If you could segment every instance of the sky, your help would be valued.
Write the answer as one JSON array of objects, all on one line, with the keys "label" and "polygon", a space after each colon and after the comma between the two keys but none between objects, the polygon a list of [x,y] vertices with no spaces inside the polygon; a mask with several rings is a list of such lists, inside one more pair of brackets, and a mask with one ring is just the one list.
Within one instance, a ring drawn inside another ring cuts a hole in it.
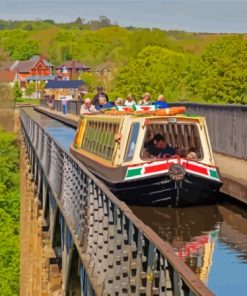
[{"label": "sky", "polygon": [[95,19],[103,15],[108,17],[122,26],[152,27],[170,30],[183,30],[193,32],[226,33],[247,33],[247,1],[214,0],[154,0],[150,1],[136,0],[96,0],[87,1],[82,0],[0,0],[0,19],[11,20],[19,20],[52,19],[58,22],[67,22],[72,21],[79,17],[86,19],[86,20]]}]

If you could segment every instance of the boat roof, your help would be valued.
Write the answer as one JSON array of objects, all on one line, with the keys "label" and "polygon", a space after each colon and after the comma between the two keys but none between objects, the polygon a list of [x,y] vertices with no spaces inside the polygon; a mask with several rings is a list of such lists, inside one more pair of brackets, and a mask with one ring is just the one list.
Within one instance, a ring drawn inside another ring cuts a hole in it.
[{"label": "boat roof", "polygon": [[194,121],[199,121],[205,118],[204,116],[194,114],[184,113],[185,114],[167,115],[161,116],[150,114],[106,114],[102,113],[98,114],[89,114],[81,115],[80,118],[92,119],[93,118],[111,119],[115,118],[114,119],[118,118],[120,119],[124,118],[133,119],[140,118],[145,118],[152,121],[153,120],[158,120],[162,119],[169,120],[169,118],[175,118],[177,119],[189,121],[189,120]]}]

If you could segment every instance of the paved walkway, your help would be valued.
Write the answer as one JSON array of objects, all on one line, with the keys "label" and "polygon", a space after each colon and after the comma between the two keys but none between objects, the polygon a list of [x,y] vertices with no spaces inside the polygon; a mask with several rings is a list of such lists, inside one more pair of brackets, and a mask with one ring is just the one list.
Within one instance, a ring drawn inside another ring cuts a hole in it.
[{"label": "paved walkway", "polygon": [[[221,176],[224,184],[221,189],[222,192],[235,198],[247,204],[247,161],[227,156],[222,155],[217,153],[214,153],[216,164],[219,167]],[[56,111],[51,111],[47,108],[43,107],[34,108],[50,116],[55,118],[72,126],[77,127],[78,120],[78,116],[71,114],[67,114],[65,115],[60,112]]]},{"label": "paved walkway", "polygon": [[217,153],[214,153],[216,164],[219,167],[222,178],[224,185],[222,186],[221,191],[236,198],[241,201],[247,204],[247,161],[227,156],[222,155]]}]

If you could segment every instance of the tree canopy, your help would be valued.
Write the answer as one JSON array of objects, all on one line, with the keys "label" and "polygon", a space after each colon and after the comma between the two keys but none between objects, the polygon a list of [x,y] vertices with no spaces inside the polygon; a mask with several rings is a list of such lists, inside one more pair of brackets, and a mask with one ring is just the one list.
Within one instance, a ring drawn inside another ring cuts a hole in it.
[{"label": "tree canopy", "polygon": [[0,171],[0,287],[1,295],[6,296],[15,296],[19,295],[19,171],[19,155],[18,148],[15,141],[15,138],[12,134],[4,132],[0,128],[0,164],[1,162]]},{"label": "tree canopy", "polygon": [[[93,68],[106,63],[111,64],[111,73],[110,82],[103,82],[108,92],[123,95],[129,90],[139,96],[142,92],[150,90],[154,98],[159,93],[163,93],[168,99],[220,103],[237,103],[246,104],[246,91],[247,71],[246,52],[247,42],[244,35],[199,34],[176,31],[166,31],[158,29],[132,28],[124,28],[112,23],[109,18],[102,16],[97,20],[87,21],[78,15],[75,21],[65,24],[58,24],[51,20],[39,21],[16,21],[10,22],[0,21],[0,60],[14,59],[25,60],[36,54],[45,55],[55,66],[67,60],[77,60]],[[91,75],[85,75],[86,81],[94,83],[88,87],[92,90],[97,82],[102,84],[101,77],[94,76],[94,70]]]}]

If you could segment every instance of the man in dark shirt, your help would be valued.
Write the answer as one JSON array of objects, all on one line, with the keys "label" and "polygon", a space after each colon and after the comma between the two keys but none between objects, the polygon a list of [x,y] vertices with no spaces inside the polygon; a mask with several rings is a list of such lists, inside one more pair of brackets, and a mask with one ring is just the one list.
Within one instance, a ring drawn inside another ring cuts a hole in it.
[{"label": "man in dark shirt", "polygon": [[109,99],[106,93],[103,92],[103,88],[102,86],[98,86],[97,89],[97,93],[94,97],[92,101],[92,104],[96,106],[96,108],[99,104],[99,98],[103,96],[105,97],[107,102],[109,101]]},{"label": "man in dark shirt", "polygon": [[175,155],[175,149],[167,144],[165,140],[163,135],[159,134],[156,134],[153,139],[154,144],[156,148],[158,148],[160,152],[158,156],[161,158],[168,157]]},{"label": "man in dark shirt", "polygon": [[147,152],[153,156],[155,156],[155,157],[159,155],[160,153],[160,149],[155,146],[154,144],[154,140],[152,137],[152,139],[146,142],[145,141],[144,147],[147,151]]}]

